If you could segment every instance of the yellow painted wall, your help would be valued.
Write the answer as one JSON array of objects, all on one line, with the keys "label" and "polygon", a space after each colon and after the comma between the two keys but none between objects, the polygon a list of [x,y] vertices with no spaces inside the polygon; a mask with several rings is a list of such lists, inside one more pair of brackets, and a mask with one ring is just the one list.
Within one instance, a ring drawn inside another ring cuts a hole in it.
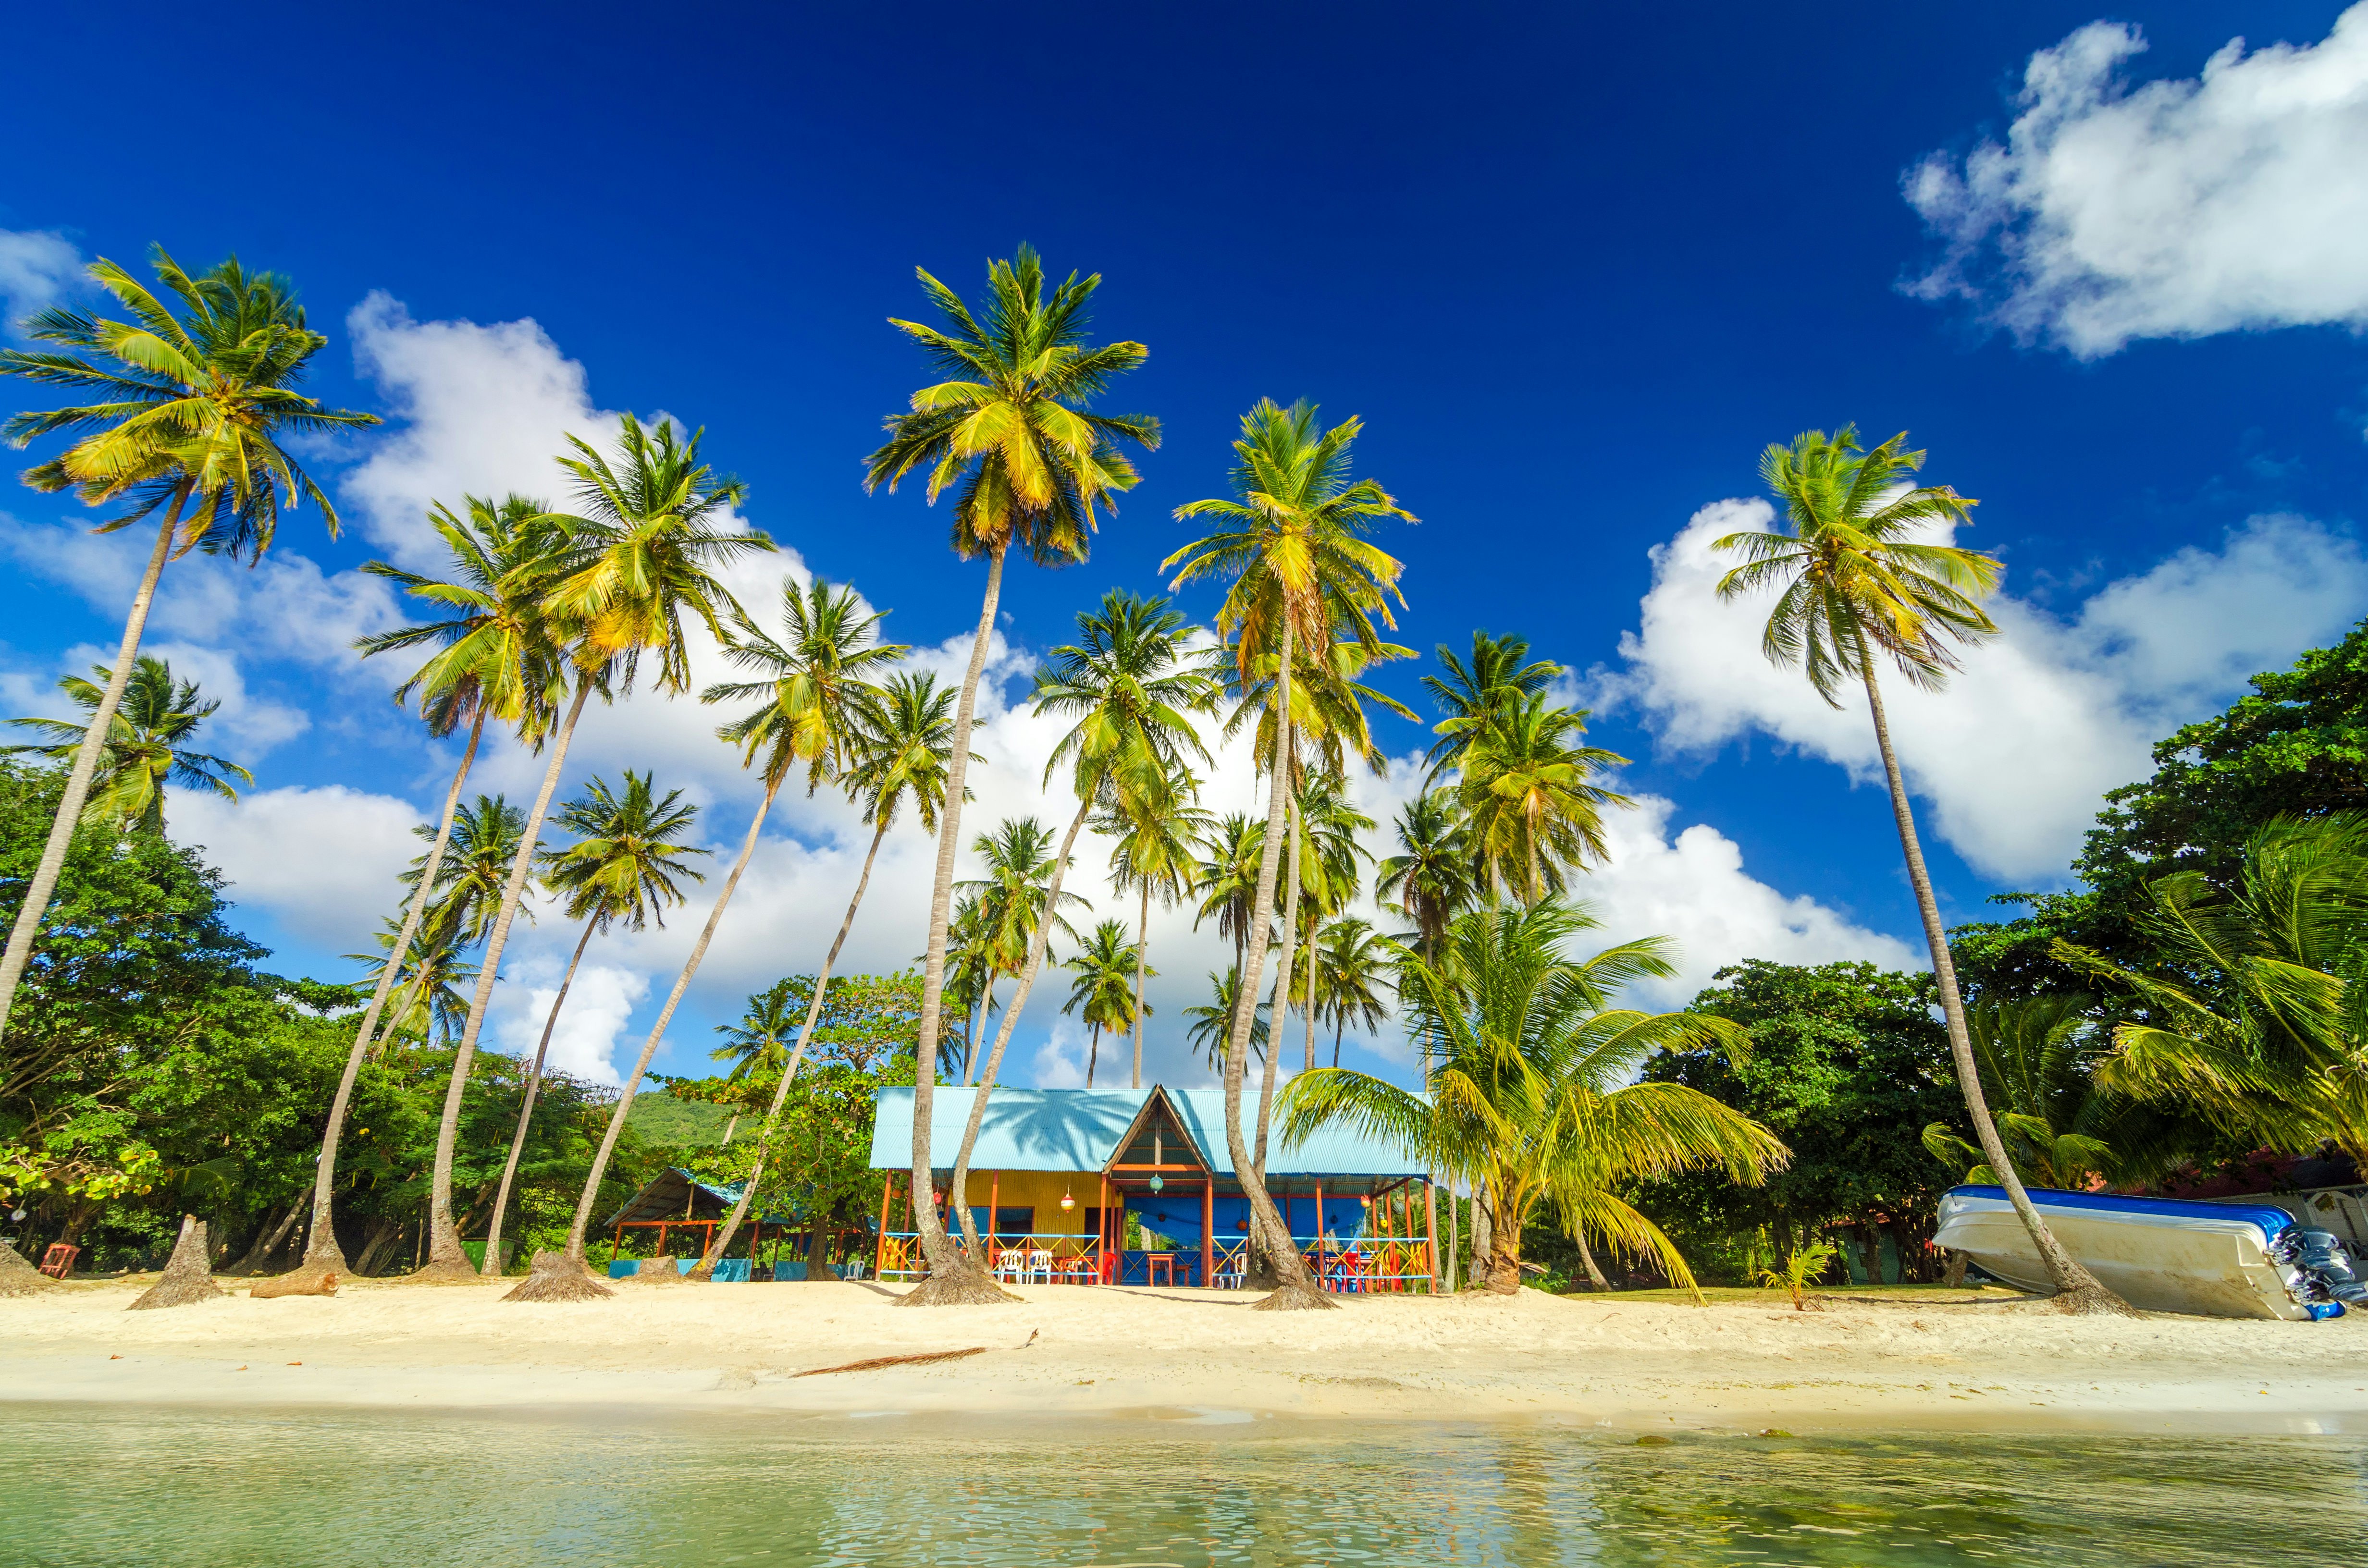
[{"label": "yellow painted wall", "polygon": [[[1086,1210],[1101,1201],[1099,1173],[1005,1172],[999,1175],[973,1170],[969,1176],[968,1200],[973,1207],[984,1210],[991,1199],[1001,1208],[1034,1207],[1033,1232],[1042,1234],[1087,1234]],[[1064,1192],[1076,1199],[1076,1207],[1064,1212],[1058,1205]]]}]

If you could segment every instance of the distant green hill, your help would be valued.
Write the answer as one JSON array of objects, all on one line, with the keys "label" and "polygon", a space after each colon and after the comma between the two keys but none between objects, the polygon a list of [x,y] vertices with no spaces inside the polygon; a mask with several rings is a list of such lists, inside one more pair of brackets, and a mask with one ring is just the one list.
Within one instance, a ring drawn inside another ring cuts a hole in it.
[{"label": "distant green hill", "polygon": [[660,1092],[637,1096],[628,1117],[628,1127],[646,1144],[678,1147],[716,1145],[723,1142],[731,1114],[723,1108],[706,1102],[682,1100]]}]

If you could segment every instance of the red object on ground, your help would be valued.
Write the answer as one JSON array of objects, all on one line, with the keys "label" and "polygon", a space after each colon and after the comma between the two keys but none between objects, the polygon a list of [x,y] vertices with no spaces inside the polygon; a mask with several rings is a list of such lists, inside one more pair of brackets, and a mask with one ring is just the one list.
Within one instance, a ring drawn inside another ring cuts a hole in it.
[{"label": "red object on ground", "polygon": [[38,1272],[63,1280],[70,1273],[80,1250],[78,1246],[63,1243],[49,1245]]}]

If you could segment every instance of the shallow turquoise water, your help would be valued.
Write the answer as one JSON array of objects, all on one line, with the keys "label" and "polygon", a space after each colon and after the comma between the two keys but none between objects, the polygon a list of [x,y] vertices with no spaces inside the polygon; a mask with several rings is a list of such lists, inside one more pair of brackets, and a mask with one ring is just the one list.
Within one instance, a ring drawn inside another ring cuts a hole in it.
[{"label": "shallow turquoise water", "polygon": [[526,1564],[997,1565],[1009,1564],[2078,1564],[2087,1568],[2368,1563],[2368,1442],[2351,1437],[2053,1436],[1675,1437],[1667,1446],[1563,1428],[1417,1425],[1189,1426],[1153,1421],[1052,1425],[741,1418],[692,1424],[308,1413],[283,1415],[12,1405],[0,1417],[0,1541],[7,1562],[55,1568],[104,1564]]}]

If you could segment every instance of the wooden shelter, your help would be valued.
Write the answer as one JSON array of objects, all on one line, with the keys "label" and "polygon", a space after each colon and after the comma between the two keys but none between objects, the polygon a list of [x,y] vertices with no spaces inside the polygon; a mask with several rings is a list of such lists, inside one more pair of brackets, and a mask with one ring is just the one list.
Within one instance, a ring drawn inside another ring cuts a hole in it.
[{"label": "wooden shelter", "polygon": [[[742,1197],[739,1184],[719,1187],[705,1182],[677,1167],[667,1167],[645,1185],[598,1228],[611,1230],[616,1250],[621,1254],[627,1230],[655,1233],[654,1256],[668,1256],[667,1240],[671,1232],[697,1233],[700,1253],[712,1243],[714,1231]],[[785,1217],[771,1215],[745,1219],[741,1232],[747,1239],[746,1258],[757,1259],[765,1238],[769,1233],[777,1247],[780,1237],[796,1227],[796,1222]]]},{"label": "wooden shelter", "polygon": [[[994,1274],[1015,1282],[1237,1286],[1246,1258],[1248,1199],[1226,1153],[1221,1090],[1175,1090],[1158,1085],[1144,1090],[996,1090],[987,1103],[965,1194]],[[1332,1128],[1292,1148],[1270,1138],[1264,1185],[1319,1279],[1335,1290],[1429,1290],[1436,1281],[1436,1203],[1427,1177],[1400,1149]],[[909,1198],[914,1091],[894,1087],[877,1094],[871,1165],[883,1173],[875,1273],[882,1278],[918,1278],[924,1271]],[[976,1090],[940,1087],[933,1097],[932,1158],[950,1161],[960,1144]],[[1127,1246],[1129,1215],[1142,1230],[1175,1244]],[[951,1164],[932,1173],[941,1207],[951,1178]],[[948,1227],[960,1240],[959,1224],[949,1210]]]}]

